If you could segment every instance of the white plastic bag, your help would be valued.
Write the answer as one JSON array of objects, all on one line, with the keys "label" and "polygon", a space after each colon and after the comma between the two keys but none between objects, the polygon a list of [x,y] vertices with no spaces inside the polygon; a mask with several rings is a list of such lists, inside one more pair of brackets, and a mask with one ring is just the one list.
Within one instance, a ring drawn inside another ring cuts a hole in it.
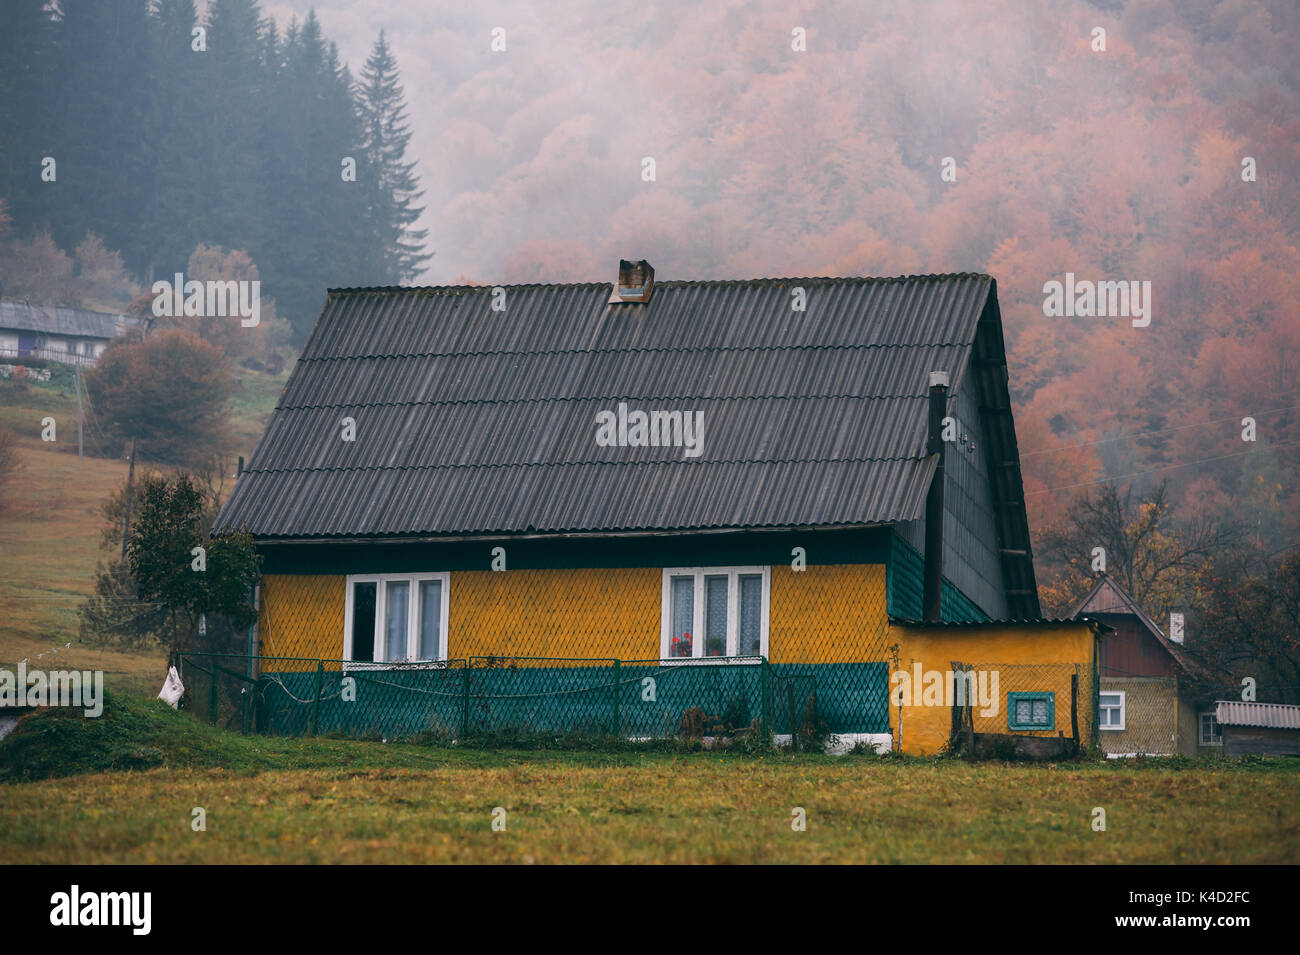
[{"label": "white plastic bag", "polygon": [[163,687],[158,696],[174,708],[178,708],[178,704],[185,690],[176,667],[172,666],[169,670]]}]

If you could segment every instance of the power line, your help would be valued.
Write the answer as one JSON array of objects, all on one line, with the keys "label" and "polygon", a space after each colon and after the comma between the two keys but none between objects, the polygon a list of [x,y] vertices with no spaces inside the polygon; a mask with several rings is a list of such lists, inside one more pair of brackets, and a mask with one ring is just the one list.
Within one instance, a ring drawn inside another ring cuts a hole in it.
[{"label": "power line", "polygon": [[[1059,486],[1025,494],[1026,498],[1056,491],[1107,483],[1133,477],[1156,473],[1239,456],[1251,453],[1252,449],[1224,455],[1214,456],[1183,463],[1170,465],[1091,481]],[[1300,445],[1300,441],[1293,441],[1269,446],[1274,449],[1290,447]]]},{"label": "power line", "polygon": [[[1094,441],[1063,445],[1057,448],[1046,448],[1035,451],[1021,453],[1021,459],[1047,453],[1060,453],[1064,451],[1137,438],[1152,435],[1165,434],[1230,421],[1239,422],[1240,418],[1233,416],[1209,420],[1165,429],[1157,429],[1120,435],[1113,438],[1098,439]],[[1292,410],[1300,409],[1300,403],[1289,407],[1277,408],[1261,412],[1252,417],[1257,417]]]}]

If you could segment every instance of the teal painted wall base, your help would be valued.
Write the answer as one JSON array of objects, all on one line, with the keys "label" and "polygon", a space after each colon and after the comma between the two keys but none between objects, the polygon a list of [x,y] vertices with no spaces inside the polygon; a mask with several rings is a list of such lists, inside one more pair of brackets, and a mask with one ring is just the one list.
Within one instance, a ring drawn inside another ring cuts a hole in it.
[{"label": "teal painted wall base", "polygon": [[[887,663],[789,664],[761,664],[719,663],[670,664],[659,661],[633,661],[591,666],[476,666],[467,671],[460,661],[444,668],[333,671],[325,672],[264,673],[257,690],[257,729],[262,732],[289,735],[312,733],[405,738],[426,733],[449,738],[489,734],[551,734],[653,738],[681,735],[724,735],[760,722],[766,691],[769,732],[789,735],[813,715],[826,733],[889,733]],[[355,700],[345,699],[344,676],[355,679]],[[319,678],[320,700],[314,702]]]}]

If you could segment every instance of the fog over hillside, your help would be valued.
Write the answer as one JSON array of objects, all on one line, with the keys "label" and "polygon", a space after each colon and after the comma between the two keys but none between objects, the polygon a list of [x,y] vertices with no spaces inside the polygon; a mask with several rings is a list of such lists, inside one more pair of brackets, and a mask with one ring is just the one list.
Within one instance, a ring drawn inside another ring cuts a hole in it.
[{"label": "fog over hillside", "polygon": [[[1300,534],[1294,489],[1300,469],[1300,192],[1295,48],[1300,37],[1300,7],[1290,0],[908,0],[861,2],[639,3],[603,0],[458,4],[399,0],[207,0],[195,11],[191,0],[11,0],[0,27],[0,203],[0,276],[9,296],[84,307],[127,308],[155,279],[185,270],[261,280],[281,322],[242,342],[248,359],[276,368],[305,340],[328,286],[610,281],[620,257],[650,260],[661,280],[985,271],[997,278],[1028,508],[1036,531],[1089,487],[1132,484],[1142,493],[1167,480],[1179,511],[1245,518],[1270,554]],[[378,135],[404,111],[409,142]],[[58,155],[58,187],[40,178],[49,155]],[[189,37],[206,24],[208,48],[195,54]],[[1242,441],[1245,418],[1255,421],[1257,441]]]},{"label": "fog over hillside", "polygon": [[[427,207],[431,283],[608,280],[618,256],[646,257],[663,279],[988,270],[999,282],[1031,509],[1043,517],[1060,488],[1140,472],[1139,481],[1167,478],[1194,498],[1247,508],[1238,418],[1256,408],[1282,469],[1294,477],[1297,462],[1296,371],[1300,366],[1297,275],[1296,82],[1297,7],[1284,2],[1134,0],[1119,2],[632,3],[409,4],[398,0],[283,0],[265,5],[281,21],[314,8],[347,62],[359,63],[377,30],[387,30],[401,65]],[[1151,324],[1138,329],[1125,319],[1045,316],[1043,284],[1078,279],[1151,281]],[[507,49],[493,53],[493,29],[500,27]],[[654,159],[654,181],[643,180],[644,158]],[[1242,181],[1246,159],[1253,159],[1254,181]]]}]

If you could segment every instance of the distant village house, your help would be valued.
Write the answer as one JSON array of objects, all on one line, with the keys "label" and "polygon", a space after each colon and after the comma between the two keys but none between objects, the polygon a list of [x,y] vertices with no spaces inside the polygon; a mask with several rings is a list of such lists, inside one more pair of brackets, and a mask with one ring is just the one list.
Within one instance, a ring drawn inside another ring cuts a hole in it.
[{"label": "distant village house", "polygon": [[95,365],[112,340],[123,335],[135,324],[135,320],[125,315],[53,306],[34,305],[26,302],[0,301],[0,361],[42,359],[90,367]]}]

